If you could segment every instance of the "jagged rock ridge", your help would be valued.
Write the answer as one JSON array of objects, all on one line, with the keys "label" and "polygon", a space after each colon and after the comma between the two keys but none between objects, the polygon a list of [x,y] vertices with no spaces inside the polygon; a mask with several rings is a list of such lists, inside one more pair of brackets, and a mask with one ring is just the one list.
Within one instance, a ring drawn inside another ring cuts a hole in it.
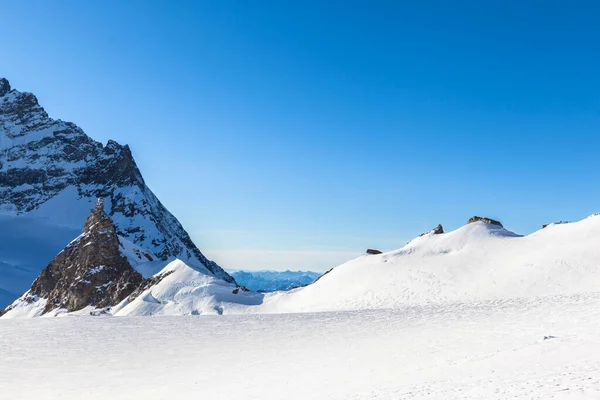
[{"label": "jagged rock ridge", "polygon": [[440,224],[438,224],[435,228],[428,232],[423,233],[420,235],[419,236],[421,237],[428,234],[434,234],[434,235],[438,234],[442,234],[444,233],[443,226]]},{"label": "jagged rock ridge", "polygon": [[[25,302],[30,303],[41,300],[46,302],[42,314],[62,308],[68,312],[80,310],[88,306],[103,308],[116,305],[134,291],[143,280],[141,274],[134,270],[120,250],[120,244],[114,225],[104,210],[104,202],[100,199],[87,219],[82,234],[72,242],[51,261],[33,283],[30,290],[20,299]],[[10,305],[6,311],[10,311]]]},{"label": "jagged rock ridge", "polygon": [[[72,208],[88,207],[97,198],[106,198],[106,210],[114,223],[117,234],[143,249],[148,249],[161,260],[183,259],[190,266],[214,275],[229,282],[234,282],[233,278],[202,254],[178,221],[161,203],[146,185],[129,148],[111,140],[104,146],[90,138],[76,124],[50,118],[33,94],[15,91],[3,77],[0,81],[0,210],[18,215],[43,211],[50,200],[61,196],[60,210],[52,210],[52,215],[68,215]],[[60,220],[61,225],[72,221]]]}]

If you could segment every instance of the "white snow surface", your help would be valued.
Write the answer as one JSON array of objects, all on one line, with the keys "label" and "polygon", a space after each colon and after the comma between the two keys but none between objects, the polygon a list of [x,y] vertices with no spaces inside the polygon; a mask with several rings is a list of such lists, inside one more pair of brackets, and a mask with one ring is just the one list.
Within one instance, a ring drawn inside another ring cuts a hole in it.
[{"label": "white snow surface", "polygon": [[255,305],[262,301],[263,295],[258,293],[236,290],[236,286],[193,269],[180,260],[175,260],[167,265],[164,269],[156,274],[165,276],[159,283],[147,289],[131,302],[127,299],[112,309],[111,313],[116,316],[165,315],[198,315],[202,314],[217,315],[222,314],[224,310],[232,305],[242,306]]},{"label": "white snow surface", "polygon": [[541,399],[572,400],[600,398],[600,294],[586,294],[522,299],[404,306],[391,310],[366,310],[349,312],[137,318],[46,318],[0,321],[0,399],[79,399],[261,399],[393,400],[400,399],[513,399],[522,400]]}]

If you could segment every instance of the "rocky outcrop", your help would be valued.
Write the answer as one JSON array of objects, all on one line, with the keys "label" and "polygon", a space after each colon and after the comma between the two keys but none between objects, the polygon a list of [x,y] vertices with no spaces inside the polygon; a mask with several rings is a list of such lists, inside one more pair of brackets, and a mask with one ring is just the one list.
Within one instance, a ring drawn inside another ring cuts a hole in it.
[{"label": "rocky outcrop", "polygon": [[542,227],[542,229],[546,228],[547,226],[551,225],[566,224],[570,222],[568,221],[559,221],[551,223],[547,224],[543,224]]},{"label": "rocky outcrop", "polygon": [[8,80],[4,78],[0,78],[0,97],[4,96],[6,94],[11,91],[11,87],[9,82]]},{"label": "rocky outcrop", "polygon": [[440,234],[444,233],[443,226],[440,224],[439,224],[430,232],[433,234]]},{"label": "rocky outcrop", "polygon": [[468,220],[467,224],[470,224],[476,222],[482,222],[487,224],[496,225],[502,227],[504,226],[499,221],[484,217],[474,216]]},{"label": "rocky outcrop", "polygon": [[177,258],[183,260],[192,267],[233,283],[233,278],[215,263],[209,260],[201,253],[177,219],[167,210],[145,183],[132,155],[130,148],[111,140],[105,145],[90,138],[76,124],[50,118],[33,94],[14,90],[3,77],[0,81],[0,209],[19,215],[43,212],[45,204],[60,195],[62,200],[53,204],[52,215],[62,218],[59,223],[65,225],[74,224],[66,219],[73,208],[87,207],[97,198],[105,198],[108,214],[114,223],[117,234],[143,249],[147,249],[161,260],[165,261]]},{"label": "rocky outcrop", "polygon": [[379,250],[373,249],[367,249],[366,252],[366,254],[373,255],[381,254],[383,253]]},{"label": "rocky outcrop", "polygon": [[42,314],[62,308],[68,312],[80,310],[88,306],[99,309],[114,306],[128,296],[139,286],[143,279],[140,273],[134,270],[125,257],[121,254],[119,239],[114,225],[104,210],[103,200],[99,200],[87,219],[82,234],[72,242],[51,261],[33,283],[30,290],[22,297],[22,301],[29,302],[42,300],[46,301]]},{"label": "rocky outcrop", "polygon": [[428,232],[423,233],[420,235],[418,236],[423,236],[429,234],[440,234],[444,233],[443,226],[440,224],[438,224],[435,228]]}]

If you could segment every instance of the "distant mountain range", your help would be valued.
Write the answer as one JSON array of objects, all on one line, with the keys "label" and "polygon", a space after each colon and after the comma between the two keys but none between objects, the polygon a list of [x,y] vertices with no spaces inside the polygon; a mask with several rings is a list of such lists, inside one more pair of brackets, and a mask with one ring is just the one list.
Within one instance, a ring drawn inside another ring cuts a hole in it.
[{"label": "distant mountain range", "polygon": [[312,283],[323,274],[321,273],[306,271],[281,271],[264,270],[260,271],[228,271],[232,277],[234,277],[237,283],[253,291],[262,292],[269,292],[289,290],[298,287],[305,286]]}]

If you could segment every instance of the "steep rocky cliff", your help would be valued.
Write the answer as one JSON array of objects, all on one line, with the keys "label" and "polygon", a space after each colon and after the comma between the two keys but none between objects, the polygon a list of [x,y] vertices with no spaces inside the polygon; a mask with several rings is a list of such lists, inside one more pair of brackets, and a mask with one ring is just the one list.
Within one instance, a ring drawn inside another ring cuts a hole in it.
[{"label": "steep rocky cliff", "polygon": [[51,261],[32,284],[31,289],[5,311],[8,311],[25,303],[30,304],[38,302],[41,314],[60,309],[69,312],[77,311],[89,306],[93,308],[103,308],[116,305],[135,290],[143,280],[142,275],[135,271],[121,251],[121,245],[114,225],[104,210],[103,202],[100,198],[86,221],[82,234],[74,240]]}]

